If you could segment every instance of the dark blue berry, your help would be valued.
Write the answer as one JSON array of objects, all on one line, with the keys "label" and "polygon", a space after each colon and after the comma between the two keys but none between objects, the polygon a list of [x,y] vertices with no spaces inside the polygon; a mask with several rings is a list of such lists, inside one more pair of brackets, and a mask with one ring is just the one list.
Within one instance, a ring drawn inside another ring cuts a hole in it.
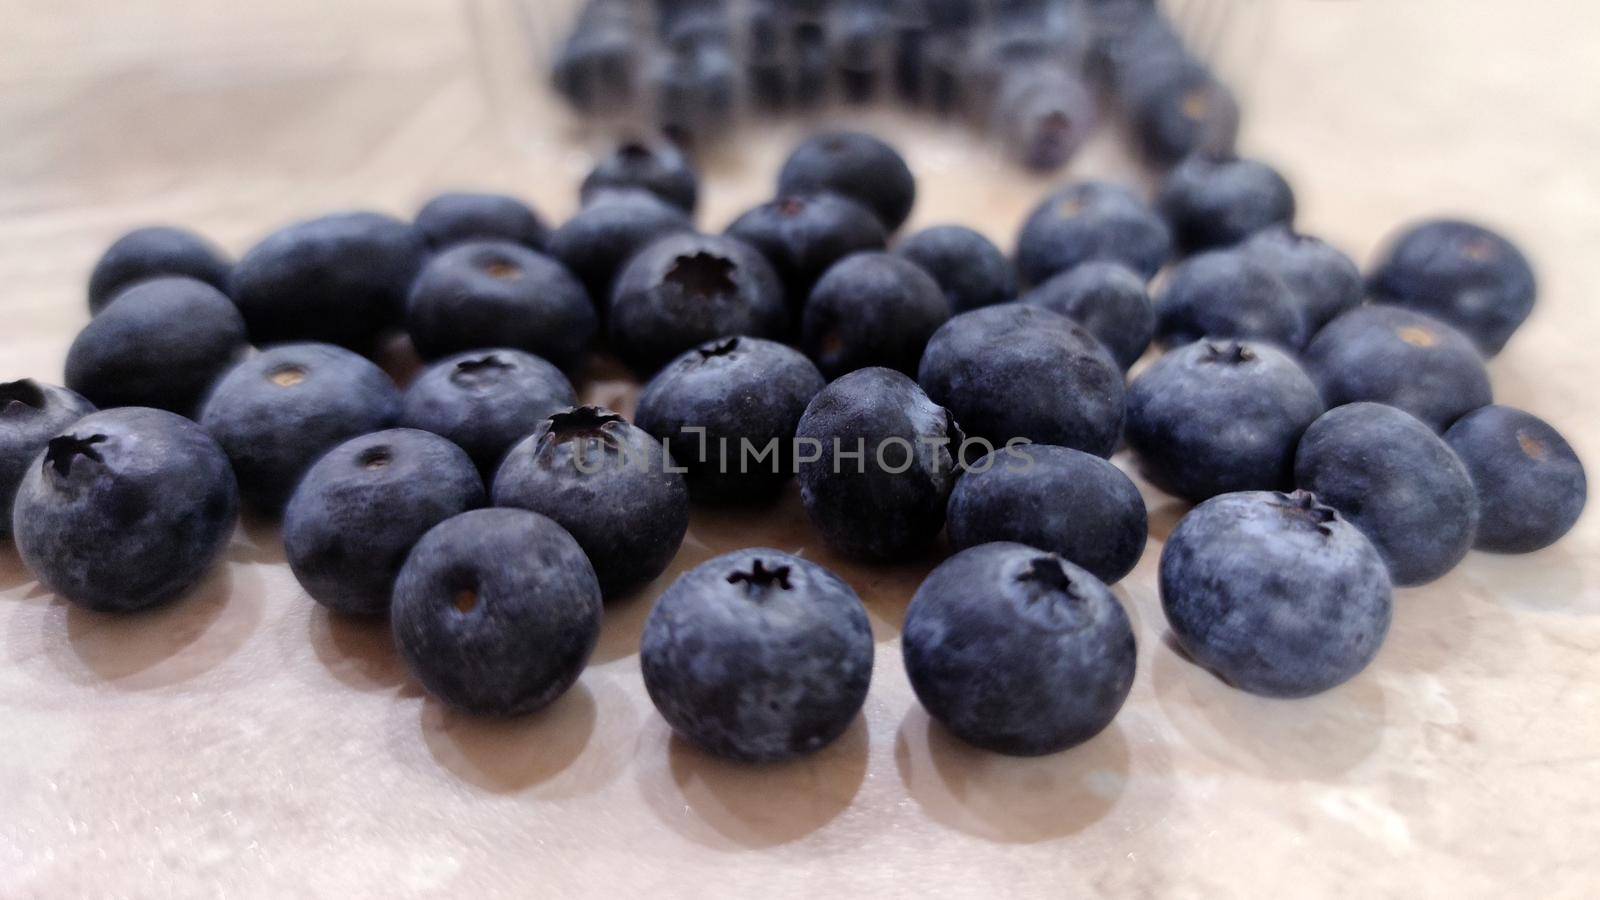
[{"label": "dark blue berry", "polygon": [[520,245],[504,241],[475,241],[456,245],[431,258],[412,286],[407,304],[406,326],[416,350],[426,359],[488,347],[511,347],[538,355],[569,371],[580,366],[597,329],[596,311],[583,286],[571,272],[554,259]]},{"label": "dark blue berry", "polygon": [[734,238],[686,233],[663,237],[635,256],[617,280],[609,308],[609,332],[613,348],[624,361],[641,374],[649,375],[680,354],[711,339],[741,335],[762,338],[781,338],[789,329],[789,316],[781,283],[769,262],[753,247]]},{"label": "dark blue berry", "polygon": [[1461,417],[1443,436],[1469,471],[1477,490],[1481,512],[1474,547],[1492,552],[1523,553],[1536,551],[1555,543],[1573,527],[1586,505],[1587,481],[1583,465],[1567,441],[1552,426],[1529,413],[1506,406],[1486,406]]},{"label": "dark blue berry", "polygon": [[762,252],[782,280],[791,310],[798,316],[817,280],[838,261],[858,251],[883,250],[888,238],[881,223],[866,207],[841,195],[825,193],[806,196],[789,196],[770,201],[747,212],[729,226],[726,234],[744,241]]},{"label": "dark blue berry", "polygon": [[902,638],[903,659],[912,687],[930,716],[963,740],[984,749],[1019,757],[1050,754],[1084,743],[1107,727],[1121,708],[1131,688],[1136,666],[1136,646],[1128,616],[1106,586],[1091,574],[1053,554],[1018,543],[997,542],[966,549],[937,566],[919,588],[908,607]]},{"label": "dark blue berry", "polygon": [[1259,161],[1218,154],[1201,154],[1190,156],[1171,170],[1162,186],[1156,205],[1168,222],[1179,248],[1190,253],[1236,245],[1255,233],[1271,227],[1292,225],[1295,212],[1295,197],[1287,181],[1275,169]]},{"label": "dark blue berry", "polygon": [[463,352],[436,362],[421,373],[405,392],[399,424],[444,436],[466,451],[485,478],[492,477],[507,450],[536,429],[547,416],[578,403],[575,391],[565,376],[553,365],[540,358],[516,349],[498,348]]},{"label": "dark blue berry", "polygon": [[1124,371],[1132,366],[1148,349],[1155,333],[1155,312],[1143,277],[1119,262],[1096,261],[1084,263],[1050,278],[1022,296],[1022,302],[1042,307],[1077,322],[1102,343]]},{"label": "dark blue berry", "polygon": [[1266,341],[1297,352],[1310,338],[1309,325],[1291,288],[1280,276],[1257,259],[1235,249],[1206,252],[1190,258],[1173,268],[1156,302],[1156,340],[1170,348],[1206,338]]},{"label": "dark blue berry", "polygon": [[223,291],[228,290],[231,262],[205,238],[183,229],[156,226],[137,229],[122,236],[112,244],[95,264],[89,279],[88,300],[91,313],[98,313],[122,290],[141,281],[157,277],[180,276],[197,279]]},{"label": "dark blue berry", "polygon": [[813,753],[838,738],[857,717],[868,691],[875,651],[869,620],[862,602],[848,584],[818,564],[775,550],[755,547],[717,557],[685,573],[661,596],[647,620],[640,647],[640,665],[650,699],[676,733],[709,753],[742,761],[775,762]]},{"label": "dark blue berry", "polygon": [[1425,584],[1444,575],[1463,559],[1472,546],[1480,512],[1474,484],[1465,466],[1447,444],[1421,421],[1394,407],[1372,403],[1355,403],[1330,410],[1307,429],[1298,448],[1295,467],[1296,485],[1315,494],[1327,505],[1339,510],[1373,542],[1389,567],[1394,583],[1401,586]]},{"label": "dark blue berry", "polygon": [[931,335],[950,318],[950,304],[936,280],[918,265],[889,253],[869,252],[849,256],[828,270],[816,285],[805,305],[801,331],[802,346],[826,376],[833,378],[861,368],[882,366],[913,374]]},{"label": "dark blue berry", "polygon": [[12,526],[21,560],[47,588],[83,607],[105,611],[134,611],[169,601],[191,589],[213,567],[232,535],[238,508],[238,490],[225,453],[196,424],[172,413],[146,408],[128,407],[88,415],[57,433],[29,466],[16,495]]},{"label": "dark blue berry", "polygon": [[71,390],[27,379],[0,383],[0,539],[11,535],[13,498],[29,466],[46,446],[50,439],[82,417],[95,411],[94,405]]},{"label": "dark blue berry", "polygon": [[414,225],[431,248],[437,250],[468,241],[502,240],[520,244],[534,250],[544,251],[549,242],[549,229],[539,215],[523,202],[507,195],[485,193],[454,192],[437,195],[417,212]]},{"label": "dark blue berry", "polygon": [[995,451],[969,463],[951,495],[946,522],[951,543],[959,549],[1002,540],[1020,543],[1057,554],[1110,585],[1127,575],[1139,561],[1146,543],[1148,528],[1146,506],[1136,486],[1120,469],[1102,458],[1065,447],[1038,444]]},{"label": "dark blue berry", "polygon": [[572,534],[592,563],[605,597],[614,597],[652,580],[663,572],[679,548],[688,526],[688,495],[683,476],[659,441],[614,413],[595,407],[580,407],[552,414],[508,453],[493,481],[492,498],[495,505],[527,509],[550,517]]},{"label": "dark blue berry", "polygon": [[268,236],[246,253],[232,272],[231,293],[244,317],[253,343],[264,345],[294,341],[320,341],[365,351],[385,331],[398,325],[403,314],[406,293],[426,257],[426,246],[413,226],[382,214],[353,211],[292,224]]},{"label": "dark blue berry", "polygon": [[585,207],[551,235],[550,252],[578,277],[603,314],[614,280],[625,264],[646,245],[667,234],[692,230],[690,219],[679,209],[643,189],[596,192]]},{"label": "dark blue berry", "polygon": [[412,429],[393,429],[356,437],[329,451],[308,470],[286,507],[283,522],[283,539],[288,562],[299,583],[313,599],[338,613],[376,615],[388,612],[393,584],[412,547],[430,529],[449,518],[484,504],[485,494],[482,480],[463,450],[440,436]]},{"label": "dark blue berry", "polygon": [[1395,238],[1369,279],[1369,291],[1379,301],[1407,307],[1446,321],[1473,339],[1485,355],[1496,355],[1532,311],[1538,290],[1533,269],[1521,251],[1506,238],[1484,227],[1458,220],[1434,220],[1412,226]]},{"label": "dark blue berry", "polygon": [[273,347],[238,364],[220,380],[203,407],[199,422],[229,456],[245,500],[264,514],[280,513],[305,471],[325,452],[351,438],[394,426],[400,413],[401,395],[389,377],[371,362],[351,352],[327,344],[292,344]]},{"label": "dark blue berry", "polygon": [[1162,551],[1159,586],[1166,617],[1181,647],[1191,658],[1237,688],[1269,697],[1304,697],[1326,691],[1354,677],[1375,657],[1387,633],[1392,616],[1393,592],[1385,564],[1371,542],[1337,512],[1308,493],[1243,492],[1219,496],[1200,505],[1181,520]]},{"label": "dark blue berry", "polygon": [[1314,382],[1289,355],[1269,345],[1250,342],[1204,340],[1166,354],[1136,378],[1129,388],[1126,436],[1147,478],[1165,491],[1195,502],[1236,491],[1285,489],[1292,485],[1295,450],[1302,434],[1325,410]]},{"label": "dark blue berry", "polygon": [[1469,339],[1441,321],[1399,307],[1367,306],[1352,310],[1327,325],[1305,349],[1304,362],[1330,407],[1365,400],[1402,408],[1439,432],[1465,413],[1492,402],[1492,388],[1483,359]]},{"label": "dark blue berry", "polygon": [[797,428],[797,464],[802,500],[811,521],[831,546],[848,555],[873,561],[911,557],[931,544],[943,526],[948,497],[958,474],[956,457],[965,438],[948,411],[932,402],[909,377],[888,368],[866,368],[841,377],[820,391],[807,408]]},{"label": "dark blue berry", "polygon": [[1205,66],[1190,61],[1145,75],[1149,80],[1129,97],[1128,112],[1135,142],[1146,159],[1159,166],[1171,166],[1194,154],[1230,154],[1234,149],[1240,122],[1240,108],[1232,92],[1212,75]]},{"label": "dark blue berry", "polygon": [[894,148],[870,135],[852,132],[834,132],[814,136],[797,147],[785,163],[779,175],[778,193],[782,195],[836,192],[861,202],[875,213],[888,231],[896,231],[908,218],[915,202],[916,188],[914,176],[904,160]]},{"label": "dark blue berry", "polygon": [[697,500],[757,502],[772,498],[794,473],[794,437],[801,414],[826,382],[807,357],[782,344],[744,336],[710,341],[678,357],[652,378],[639,397],[636,419],[637,426],[667,442],[673,459],[686,469],[688,487]]},{"label": "dark blue berry", "polygon": [[1018,438],[1076,449],[1107,458],[1116,448],[1123,424],[1124,386],[1122,371],[1103,346],[1081,326],[1040,306],[1008,304],[976,310],[953,318],[931,338],[917,374],[922,387],[933,401],[948,408],[969,435],[985,439],[996,448]]},{"label": "dark blue berry", "polygon": [[899,243],[894,252],[924,268],[943,290],[953,313],[959,313],[1016,299],[1018,289],[1014,268],[1001,250],[985,236],[967,227],[956,225],[942,225],[917,232]]},{"label": "dark blue berry", "polygon": [[1017,270],[1024,285],[1038,285],[1054,275],[1091,260],[1120,261],[1146,278],[1153,277],[1172,254],[1172,241],[1166,224],[1133,192],[1121,186],[1096,182],[1074,184],[1053,194],[1032,212],[1020,232],[1016,254]]},{"label": "dark blue berry", "polygon": [[65,384],[101,408],[145,405],[192,417],[214,382],[237,362],[248,349],[245,323],[229,297],[210,285],[191,278],[163,277],[141,282],[119,293],[75,338],[66,358]]},{"label": "dark blue berry", "polygon": [[1289,287],[1298,307],[1313,334],[1328,322],[1360,304],[1365,294],[1359,269],[1349,257],[1322,240],[1294,232],[1288,228],[1278,227],[1259,231],[1242,245],[1242,251],[1279,276]]},{"label": "dark blue berry", "polygon": [[585,204],[601,192],[622,189],[642,189],[679,208],[687,215],[692,216],[698,204],[699,178],[685,154],[673,144],[666,142],[631,141],[623,144],[601,159],[582,183],[581,196]]},{"label": "dark blue berry", "polygon": [[1094,95],[1072,67],[1046,63],[1011,67],[1001,82],[990,117],[992,132],[1001,138],[1002,145],[1025,167],[1042,172],[1054,171],[1067,163],[1091,136],[1098,125],[1098,113]]},{"label": "dark blue berry", "polygon": [[395,583],[391,616],[396,642],[408,667],[428,692],[450,706],[473,714],[507,716],[532,712],[550,704],[575,683],[598,641],[602,612],[601,594],[593,570],[573,537],[549,518],[522,510],[490,509],[465,512],[436,526],[422,537],[407,559]]}]

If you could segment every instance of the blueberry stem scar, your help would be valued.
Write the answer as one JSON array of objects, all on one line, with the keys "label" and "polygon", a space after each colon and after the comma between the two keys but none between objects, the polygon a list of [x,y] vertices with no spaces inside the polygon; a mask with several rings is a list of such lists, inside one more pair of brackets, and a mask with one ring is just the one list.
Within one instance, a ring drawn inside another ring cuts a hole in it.
[{"label": "blueberry stem scar", "polygon": [[729,574],[726,579],[729,584],[745,583],[748,593],[759,592],[776,584],[781,590],[791,590],[789,578],[791,567],[782,565],[767,570],[762,560],[756,559],[749,571],[737,570]]},{"label": "blueberry stem scar", "polygon": [[53,466],[59,475],[66,476],[70,474],[72,462],[79,455],[97,462],[103,462],[103,456],[92,446],[107,440],[105,435],[96,434],[83,438],[73,435],[66,435],[52,439],[48,445],[44,461],[46,466]]},{"label": "blueberry stem scar", "polygon": [[732,294],[738,290],[732,276],[737,267],[733,260],[704,251],[677,257],[664,278],[665,282],[676,286],[690,297],[707,300]]}]

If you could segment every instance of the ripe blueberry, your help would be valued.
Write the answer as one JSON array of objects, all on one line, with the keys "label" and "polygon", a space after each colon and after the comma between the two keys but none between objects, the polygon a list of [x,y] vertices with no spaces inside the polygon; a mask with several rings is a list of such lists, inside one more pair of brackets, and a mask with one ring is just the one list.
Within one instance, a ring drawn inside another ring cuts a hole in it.
[{"label": "ripe blueberry", "polygon": [[673,233],[693,230],[689,218],[679,209],[644,190],[598,191],[581,210],[552,234],[549,252],[580,279],[602,314],[616,276],[634,255],[657,238]]},{"label": "ripe blueberry", "polygon": [[555,259],[507,241],[474,241],[455,245],[431,258],[410,289],[405,324],[418,353],[427,359],[488,347],[511,347],[538,355],[569,371],[581,365],[598,326],[592,302],[578,279]]},{"label": "ripe blueberry", "polygon": [[1101,342],[1125,372],[1144,354],[1153,339],[1155,328],[1155,312],[1144,279],[1137,273],[1118,262],[1097,261],[1084,263],[1050,278],[1023,296],[1022,302],[1039,306],[1064,316],[1081,325]]},{"label": "ripe blueberry", "polygon": [[1407,307],[1446,321],[1473,339],[1485,356],[1497,354],[1533,309],[1538,288],[1532,267],[1519,249],[1504,237],[1484,227],[1456,220],[1434,220],[1412,226],[1395,238],[1369,280],[1369,291],[1378,301]]},{"label": "ripe blueberry", "polygon": [[837,192],[860,202],[875,213],[888,231],[896,231],[908,218],[915,202],[916,188],[914,176],[900,154],[887,144],[871,135],[849,132],[834,132],[814,136],[797,147],[785,163],[779,175],[778,192],[780,196],[826,192]]},{"label": "ripe blueberry", "polygon": [[28,468],[52,437],[82,417],[95,411],[94,405],[71,390],[26,379],[0,384],[0,539],[11,534],[13,500]]},{"label": "ripe blueberry", "polygon": [[1181,520],[1162,550],[1159,586],[1166,617],[1181,647],[1190,657],[1235,687],[1266,697],[1298,698],[1326,691],[1354,677],[1374,658],[1386,636],[1392,614],[1393,594],[1389,576],[1378,551],[1358,529],[1310,493],[1243,492],[1223,495],[1202,503]]},{"label": "ripe blueberry", "polygon": [[1295,352],[1304,346],[1310,336],[1308,323],[1289,285],[1262,262],[1235,249],[1204,252],[1175,266],[1156,302],[1156,339],[1169,348],[1205,338],[1230,338],[1271,342]]},{"label": "ripe blueberry", "polygon": [[352,437],[392,427],[398,419],[402,397],[388,375],[369,361],[349,351],[327,344],[292,344],[273,347],[238,364],[219,381],[202,408],[199,422],[224,450],[231,461],[245,501],[268,515],[280,512],[305,471],[325,452]]},{"label": "ripe blueberry", "polygon": [[930,337],[950,316],[950,305],[938,283],[917,264],[887,253],[858,253],[837,263],[819,280],[806,303],[802,320],[802,346],[824,374],[831,378],[866,367],[881,366],[912,374]]},{"label": "ripe blueberry", "polygon": [[1463,416],[1443,436],[1466,466],[1477,489],[1481,513],[1474,546],[1483,550],[1507,553],[1530,553],[1555,543],[1574,526],[1586,503],[1587,483],[1583,465],[1562,435],[1546,422],[1528,413],[1506,406],[1486,406]]},{"label": "ripe blueberry", "polygon": [[1161,189],[1156,205],[1170,225],[1179,248],[1190,253],[1236,245],[1257,232],[1275,226],[1291,226],[1295,212],[1295,198],[1287,181],[1273,168],[1259,161],[1229,155],[1200,153],[1189,157],[1172,169]]},{"label": "ripe blueberry", "polygon": [[1166,224],[1128,188],[1105,183],[1089,182],[1072,185],[1053,194],[1031,213],[1020,232],[1015,259],[1022,283],[1036,286],[1054,275],[1091,260],[1120,261],[1146,278],[1153,277],[1171,256],[1172,240]]},{"label": "ripe blueberry", "polygon": [[1298,307],[1313,334],[1328,322],[1360,304],[1365,294],[1360,271],[1350,258],[1326,242],[1282,227],[1275,227],[1258,232],[1241,245],[1244,255],[1253,258],[1280,277],[1289,287]]},{"label": "ripe blueberry", "polygon": [[1361,402],[1335,408],[1314,422],[1303,435],[1295,459],[1295,484],[1318,495],[1322,502],[1340,511],[1371,540],[1388,565],[1395,585],[1420,585],[1442,577],[1463,559],[1472,545],[1480,514],[1474,483],[1464,464],[1441,438],[1416,418],[1392,406]]},{"label": "ripe blueberry", "polygon": [[505,453],[516,443],[534,431],[547,416],[578,403],[574,388],[558,368],[538,357],[515,349],[501,348],[471,351],[444,358],[425,369],[404,393],[400,425],[439,434],[464,449],[486,478],[492,477]]},{"label": "ripe blueberry", "polygon": [[104,611],[134,611],[172,600],[196,585],[217,560],[231,537],[238,509],[238,488],[224,452],[193,422],[168,412],[138,406],[89,414],[56,434],[29,466],[16,495],[12,521],[17,548],[24,564],[52,591],[86,608]]},{"label": "ripe blueberry", "polygon": [[929,714],[962,740],[984,749],[1015,756],[1037,756],[1061,751],[1089,740],[1110,725],[1131,689],[1136,663],[1135,641],[1127,614],[1105,585],[1089,573],[1055,555],[1017,543],[998,542],[979,545],[956,554],[934,569],[916,592],[908,608],[902,638],[903,659],[913,690]]},{"label": "ripe blueberry", "polygon": [[825,193],[806,196],[783,197],[763,204],[744,214],[729,226],[726,234],[746,242],[760,251],[772,265],[783,283],[790,308],[797,318],[817,280],[838,261],[858,251],[883,250],[888,238],[882,225],[871,211],[855,201],[838,194]]},{"label": "ripe blueberry", "polygon": [[535,211],[516,198],[500,194],[453,192],[438,195],[425,204],[416,215],[415,226],[432,249],[439,250],[462,242],[502,240],[520,244],[534,250],[543,251],[549,243],[549,229]]},{"label": "ripe blueberry", "polygon": [[310,468],[289,501],[283,518],[283,538],[288,562],[296,578],[313,599],[338,613],[376,615],[388,612],[394,582],[411,549],[427,531],[447,519],[484,504],[485,494],[482,480],[463,451],[443,437],[412,429],[391,429],[353,438],[328,452]]},{"label": "ripe blueberry", "polygon": [[698,202],[699,180],[687,157],[676,146],[666,142],[631,141],[621,145],[600,160],[584,181],[581,188],[582,202],[587,203],[600,192],[621,189],[642,189],[679,208],[687,215],[693,216]]},{"label": "ripe blueberry", "polygon": [[532,712],[548,705],[575,684],[598,640],[603,606],[594,572],[574,538],[549,518],[521,510],[488,509],[463,513],[430,529],[411,551],[395,583],[391,615],[396,642],[407,665],[428,692],[452,707],[480,715],[507,716]]},{"label": "ripe blueberry", "polygon": [[856,717],[867,694],[875,651],[866,609],[850,586],[822,566],[776,550],[755,547],[717,557],[685,573],[663,594],[651,612],[641,640],[640,663],[649,697],[677,734],[711,754],[751,762],[778,762],[815,752],[839,737]]},{"label": "ripe blueberry", "polygon": [[934,226],[916,233],[900,242],[894,253],[919,265],[931,275],[944,292],[953,313],[959,313],[1016,299],[1018,289],[1014,268],[999,248],[985,236],[967,227],[956,225]]},{"label": "ripe blueberry", "polygon": [[204,238],[183,229],[156,226],[137,229],[118,238],[96,262],[89,279],[88,300],[91,313],[98,313],[122,290],[138,282],[156,277],[175,276],[194,278],[223,291],[228,290],[231,264],[225,256]]}]

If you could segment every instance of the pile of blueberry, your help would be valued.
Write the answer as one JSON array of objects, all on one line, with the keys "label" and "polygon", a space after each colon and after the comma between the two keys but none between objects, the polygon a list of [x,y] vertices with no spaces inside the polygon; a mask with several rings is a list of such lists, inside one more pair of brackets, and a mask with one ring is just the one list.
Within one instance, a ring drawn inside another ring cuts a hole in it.
[{"label": "pile of blueberry", "polygon": [[[583,185],[583,210],[553,232],[524,204],[500,195],[444,194],[407,222],[368,212],[332,215],[277,230],[232,264],[194,234],[160,227],[131,232],[106,251],[89,282],[92,319],[68,352],[65,389],[26,380],[0,385],[0,482],[20,556],[46,587],[92,610],[134,611],[182,596],[216,563],[242,504],[282,520],[288,563],[310,597],[341,614],[388,616],[404,659],[428,691],[461,710],[504,716],[542,708],[574,683],[596,644],[605,603],[664,573],[688,529],[690,504],[770,503],[796,475],[808,517],[831,548],[864,561],[919,559],[946,539],[954,550],[911,599],[903,632],[904,665],[920,702],[958,737],[1005,754],[1047,754],[1087,740],[1111,722],[1132,686],[1136,644],[1128,616],[1109,588],[1142,558],[1149,526],[1140,491],[1108,458],[1125,443],[1152,484],[1198,505],[1177,526],[1161,553],[1160,590],[1169,624],[1188,655],[1238,688],[1270,696],[1308,696],[1350,679],[1376,655],[1390,623],[1393,585],[1420,585],[1446,574],[1470,550],[1533,552],[1569,531],[1586,501],[1584,469],[1560,434],[1530,413],[1494,404],[1485,365],[1533,308],[1535,279],[1521,252],[1489,229],[1439,220],[1406,229],[1368,277],[1328,243],[1293,232],[1294,199],[1285,180],[1263,163],[1201,151],[1174,167],[1152,207],[1127,187],[1080,182],[1049,196],[1025,222],[1013,258],[964,226],[937,226],[889,244],[915,204],[916,180],[895,150],[867,134],[829,133],[805,141],[782,168],[775,196],[714,235],[692,227],[699,178],[671,144],[631,143],[601,162]],[[646,689],[671,727],[707,751],[751,761],[789,758],[827,745],[856,717],[869,686],[874,646],[864,606],[850,586],[820,565],[774,549],[746,549],[705,562],[670,585],[647,620],[640,655]],[[602,344],[646,380],[634,420],[578,401],[571,381]],[[404,391],[366,355],[400,329],[427,365]],[[1128,381],[1127,371],[1153,344],[1166,351]]]},{"label": "pile of blueberry", "polygon": [[1030,168],[1053,169],[1065,163],[1097,126],[1103,106],[1125,115],[1146,158],[1164,167],[1201,148],[1231,150],[1239,119],[1233,95],[1189,49],[1154,0],[587,0],[554,57],[553,83],[577,110],[592,117],[644,121],[684,142],[716,136],[744,110],[766,113],[813,110],[835,100],[855,104],[890,100],[935,114],[961,116]]}]

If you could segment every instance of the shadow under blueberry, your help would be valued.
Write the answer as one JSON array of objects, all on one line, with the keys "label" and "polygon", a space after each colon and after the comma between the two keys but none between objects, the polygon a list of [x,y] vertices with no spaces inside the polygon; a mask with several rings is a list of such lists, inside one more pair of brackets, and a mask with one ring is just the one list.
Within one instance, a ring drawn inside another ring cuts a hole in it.
[{"label": "shadow under blueberry", "polygon": [[868,758],[868,732],[864,721],[859,715],[838,739],[811,756],[780,763],[754,764],[725,760],[706,753],[674,734],[659,743],[667,755],[666,770],[644,786],[647,801],[662,820],[676,832],[700,844],[719,850],[765,849],[798,841],[824,827],[849,807],[865,780]]},{"label": "shadow under blueberry", "polygon": [[463,780],[491,792],[503,794],[519,792],[552,779],[573,764],[583,752],[595,730],[597,706],[589,688],[580,681],[548,707],[529,715],[506,719],[479,717],[452,710],[429,696],[421,706],[420,731],[430,754],[438,764]]},{"label": "shadow under blueberry", "polygon": [[1192,505],[1182,500],[1172,499],[1159,505],[1151,505],[1148,514],[1149,535],[1152,540],[1164,544],[1183,517],[1193,509]]},{"label": "shadow under blueberry", "polygon": [[22,561],[11,538],[0,538],[0,592],[8,591],[25,585],[35,580]]},{"label": "shadow under blueberry", "polygon": [[281,523],[275,519],[252,510],[243,509],[240,515],[238,529],[226,552],[228,560],[237,563],[280,564],[286,563],[286,556],[282,541]]},{"label": "shadow under blueberry", "polygon": [[393,689],[403,684],[407,677],[406,668],[396,649],[387,617],[357,617],[336,613],[308,599],[303,600],[314,607],[308,616],[308,636],[318,662],[340,683],[360,691],[373,692]]},{"label": "shadow under blueberry", "polygon": [[1600,615],[1600,592],[1590,590],[1591,567],[1584,564],[1587,559],[1576,552],[1571,542],[1575,534],[1545,549],[1530,554],[1499,554],[1474,551],[1457,570],[1472,589],[1498,605],[1518,610],[1572,616]]},{"label": "shadow under blueberry", "polygon": [[125,690],[146,690],[188,681],[221,663],[243,644],[261,621],[261,610],[252,578],[240,576],[231,565],[220,565],[188,595],[157,608],[131,613],[96,612],[57,600],[66,606],[64,635],[55,639],[64,645],[45,649],[54,663],[76,683],[99,682]]},{"label": "shadow under blueberry", "polygon": [[1152,684],[1162,710],[1189,746],[1210,758],[1239,771],[1285,781],[1304,780],[1334,781],[1372,755],[1378,749],[1387,717],[1386,695],[1370,668],[1348,682],[1322,694],[1300,699],[1265,698],[1237,689],[1191,660],[1169,632],[1150,658]]},{"label": "shadow under blueberry", "polygon": [[1123,792],[1129,779],[1130,755],[1128,744],[1116,722],[1083,745],[1050,755],[1027,758],[1005,756],[967,745],[931,719],[920,705],[912,705],[896,733],[895,758],[898,772],[907,792],[930,818],[942,825],[997,843],[1028,844],[1064,837],[1082,831],[1108,814]]}]

